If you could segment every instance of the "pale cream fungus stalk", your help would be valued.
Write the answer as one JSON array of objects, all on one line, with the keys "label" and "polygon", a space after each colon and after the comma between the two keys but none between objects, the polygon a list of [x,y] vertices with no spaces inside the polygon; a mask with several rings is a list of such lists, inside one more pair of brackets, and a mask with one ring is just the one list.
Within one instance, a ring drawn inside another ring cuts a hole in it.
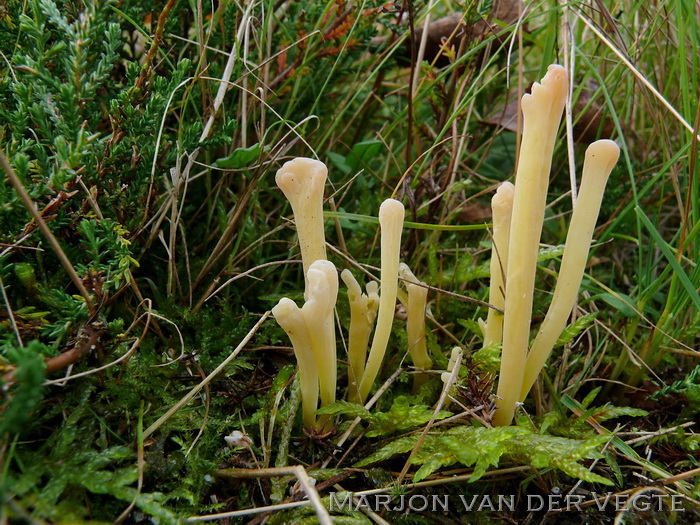
[{"label": "pale cream fungus stalk", "polygon": [[494,425],[507,425],[511,423],[522,386],[522,374],[526,363],[532,308],[533,291],[538,250],[542,227],[554,144],[565,103],[567,90],[567,79],[565,69],[558,65],[551,65],[541,84],[535,83],[530,93],[522,97],[523,132],[516,178],[506,279],[507,283],[503,332],[503,345],[498,388],[497,410],[493,420]]},{"label": "pale cream fungus stalk", "polygon": [[[504,182],[499,187],[491,202],[493,227],[492,236],[492,252],[490,266],[490,279],[489,304],[504,310],[506,285],[505,278],[508,266],[508,258],[512,211],[515,188],[511,182]],[[501,343],[503,330],[503,313],[491,307],[488,312],[487,319],[484,330],[484,346]]]},{"label": "pale cream fungus stalk", "polygon": [[348,401],[358,403],[360,398],[359,393],[359,386],[364,371],[368,345],[371,332],[377,312],[379,298],[378,291],[378,282],[370,281],[367,285],[367,294],[363,293],[360,285],[349,269],[344,269],[340,277],[347,286],[350,309],[350,326],[348,332],[348,361],[349,365],[348,374]]},{"label": "pale cream fungus stalk", "polygon": [[326,260],[318,260],[310,265],[307,277],[308,287],[308,298],[304,305],[301,309],[310,334],[311,343],[316,359],[319,376],[320,399],[322,407],[335,402],[336,397],[337,365],[334,313],[338,290],[338,276],[334,264]]},{"label": "pale cream fungus stalk", "polygon": [[377,376],[385,354],[393,321],[398,288],[398,275],[401,237],[405,212],[403,204],[399,201],[392,199],[387,199],[381,205],[379,211],[379,218],[381,234],[381,284],[377,323],[368,359],[360,385],[360,402],[365,401]]},{"label": "pale cream fungus stalk", "polygon": [[312,263],[317,260],[327,259],[325,242],[323,212],[323,202],[324,188],[327,177],[327,169],[324,163],[310,158],[299,157],[285,163],[277,172],[275,180],[277,184],[291,204],[298,236],[302,258],[304,278],[306,283],[305,298],[308,291],[308,271]]},{"label": "pale cream fungus stalk", "polygon": [[574,208],[567,236],[559,274],[550,306],[526,360],[525,370],[519,400],[523,402],[550,354],[558,338],[566,326],[567,320],[575,304],[588,257],[593,233],[598,216],[605,188],[610,174],[619,157],[619,148],[612,140],[599,140],[588,147],[585,157],[580,192]]},{"label": "pale cream fungus stalk", "polygon": [[[420,282],[405,263],[401,263],[399,267],[399,273],[405,284],[407,291],[406,309],[407,313],[407,322],[406,327],[409,350],[414,366],[420,370],[430,370],[432,366],[432,361],[428,353],[425,326],[425,322],[427,305],[428,289],[425,284]],[[414,374],[413,392],[416,393],[429,377],[425,374]]]},{"label": "pale cream fungus stalk", "polygon": [[319,388],[318,370],[316,356],[312,348],[311,337],[301,310],[290,298],[282,298],[272,310],[273,315],[278,323],[290,338],[298,364],[299,368],[303,423],[306,428],[310,430],[316,428],[316,418],[315,413],[317,409]]}]

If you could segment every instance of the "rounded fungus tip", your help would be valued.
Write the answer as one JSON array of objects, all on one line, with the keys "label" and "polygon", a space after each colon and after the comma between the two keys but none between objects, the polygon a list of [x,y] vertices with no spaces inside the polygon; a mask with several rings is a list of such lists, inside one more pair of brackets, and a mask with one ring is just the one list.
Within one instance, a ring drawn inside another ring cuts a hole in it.
[{"label": "rounded fungus tip", "polygon": [[328,283],[332,292],[334,288],[337,295],[338,281],[338,273],[335,265],[331,261],[324,259],[318,259],[311,264],[309,268],[309,272],[313,271],[317,271],[322,273]]},{"label": "rounded fungus tip", "polygon": [[287,162],[277,171],[275,179],[276,183],[285,193],[289,190],[298,191],[302,183],[306,180],[313,180],[317,184],[324,185],[326,181],[328,172],[326,165],[322,162],[314,159],[303,157],[298,157]]},{"label": "rounded fungus tip", "polygon": [[341,279],[345,284],[348,290],[348,295],[351,299],[351,300],[360,296],[361,296],[362,292],[361,288],[358,282],[350,270],[344,269],[341,273]]},{"label": "rounded fungus tip", "polygon": [[607,139],[602,139],[591,144],[587,149],[585,155],[585,163],[590,164],[592,173],[609,173],[617,162],[620,154],[620,150],[618,146],[614,141]]},{"label": "rounded fungus tip", "polygon": [[376,281],[370,281],[366,284],[366,288],[368,296],[377,295],[379,290],[379,283]]},{"label": "rounded fungus tip", "polygon": [[279,300],[278,304],[273,307],[271,311],[274,317],[279,320],[279,319],[289,315],[297,306],[295,302],[289,298],[284,297]]},{"label": "rounded fungus tip", "polygon": [[402,203],[395,199],[387,199],[380,204],[379,213],[379,219],[380,223],[390,220],[398,220],[398,216],[402,222],[404,219],[405,209]]}]

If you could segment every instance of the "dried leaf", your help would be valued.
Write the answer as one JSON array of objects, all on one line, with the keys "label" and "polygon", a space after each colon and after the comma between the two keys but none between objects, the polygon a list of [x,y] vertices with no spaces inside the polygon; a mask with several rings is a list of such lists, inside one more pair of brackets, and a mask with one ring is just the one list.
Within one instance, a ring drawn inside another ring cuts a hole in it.
[{"label": "dried leaf", "polygon": [[[486,18],[480,14],[474,15],[479,18],[471,23],[465,23],[465,13],[457,12],[445,17],[433,21],[429,24],[424,57],[425,61],[433,63],[438,67],[443,67],[449,64],[453,59],[450,55],[457,52],[463,43],[467,44],[475,40],[493,35],[497,36],[503,32],[503,26],[513,25],[518,19],[523,9],[523,0],[494,0],[491,9],[490,15]],[[414,45],[417,53],[423,34],[424,27],[416,27]],[[408,41],[396,58],[410,59],[411,55],[410,42]],[[386,41],[388,37],[378,37],[373,40],[374,45],[380,45]]]}]

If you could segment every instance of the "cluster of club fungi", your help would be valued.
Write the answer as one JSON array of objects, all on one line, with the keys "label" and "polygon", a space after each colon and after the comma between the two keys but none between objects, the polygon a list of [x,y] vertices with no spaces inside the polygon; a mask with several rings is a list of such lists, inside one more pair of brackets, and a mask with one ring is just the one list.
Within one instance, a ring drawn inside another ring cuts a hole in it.
[{"label": "cluster of club fungi", "polygon": [[[545,210],[553,150],[568,91],[567,75],[563,67],[551,64],[545,77],[522,98],[523,130],[515,183],[505,182],[499,186],[492,200],[493,225],[489,302],[491,307],[485,320],[480,321],[484,346],[501,345],[502,351],[493,425],[510,425],[517,403],[523,401],[535,382],[575,306],[607,180],[619,156],[619,148],[610,140],[595,141],[586,151],[580,188],[573,210],[558,277],[549,308],[532,344],[530,335],[536,267]],[[289,298],[282,298],[271,312],[290,339],[297,359],[300,379],[303,425],[310,431],[328,430],[332,423],[327,416],[317,417],[316,409],[336,401],[337,365],[335,310],[339,285],[338,270],[327,258],[324,228],[323,203],[328,170],[322,162],[307,158],[296,158],[283,165],[276,174],[276,183],[291,204],[299,242],[305,280],[304,303],[301,307]],[[364,290],[351,271],[345,268],[339,275],[347,289],[350,313],[347,341],[348,383],[347,400],[357,403],[365,403],[379,373],[389,342],[398,298],[405,308],[408,349],[417,372],[414,376],[414,390],[425,382],[433,365],[427,348],[425,319],[429,290],[399,258],[405,208],[399,200],[387,199],[380,206],[381,261],[380,282],[370,280]],[[435,370],[447,380],[462,350],[453,349],[448,370]]]}]

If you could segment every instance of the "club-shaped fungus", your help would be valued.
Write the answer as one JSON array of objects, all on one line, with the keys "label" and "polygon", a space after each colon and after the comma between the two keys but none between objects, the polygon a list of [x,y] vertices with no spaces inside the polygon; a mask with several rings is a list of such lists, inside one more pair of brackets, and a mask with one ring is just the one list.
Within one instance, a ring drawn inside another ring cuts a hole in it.
[{"label": "club-shaped fungus", "polygon": [[[432,361],[428,353],[425,326],[427,304],[428,288],[418,280],[405,263],[401,263],[399,267],[399,274],[404,281],[407,292],[406,310],[407,314],[407,335],[409,350],[414,366],[420,370],[430,370],[432,366]],[[413,389],[415,394],[423,383],[424,384],[428,376],[424,374],[414,374]]]},{"label": "club-shaped fungus", "polygon": [[312,263],[317,260],[327,259],[325,241],[323,213],[323,202],[324,188],[327,177],[327,169],[324,163],[310,158],[299,157],[285,163],[277,172],[275,180],[277,185],[282,191],[291,204],[298,236],[302,259],[304,278],[308,288],[308,271]]},{"label": "club-shaped fungus", "polygon": [[494,425],[508,425],[512,420],[522,386],[522,376],[527,356],[536,265],[545,207],[554,144],[564,107],[567,91],[567,76],[563,66],[551,65],[542,81],[533,85],[531,93],[522,96],[523,129],[519,160],[516,174],[506,280],[507,287],[504,308],[502,357],[498,386],[498,407],[493,420]]},{"label": "club-shaped fungus", "polygon": [[594,230],[608,178],[619,157],[619,148],[612,140],[599,140],[588,147],[585,157],[580,191],[573,212],[568,231],[559,274],[550,306],[527,357],[519,400],[523,402],[550,354],[558,338],[566,326],[567,320],[575,304],[587,261]]},{"label": "club-shaped fungus", "polygon": [[346,269],[341,273],[341,278],[347,287],[348,298],[350,307],[350,321],[348,341],[348,360],[349,364],[348,375],[348,399],[352,402],[359,402],[359,385],[364,372],[369,340],[376,316],[379,302],[378,285],[377,281],[370,281],[366,287],[367,293],[362,293],[361,287],[350,270]]},{"label": "club-shaped fungus", "polygon": [[[513,184],[509,182],[504,182],[499,187],[491,202],[493,227],[492,232],[492,251],[490,265],[490,280],[489,303],[494,306],[503,310],[505,301],[505,277],[508,266],[509,241],[514,193],[515,189]],[[487,318],[484,328],[484,346],[501,343],[503,330],[503,313],[491,307],[487,313]]]},{"label": "club-shaped fungus", "polygon": [[368,359],[360,385],[360,401],[364,402],[377,376],[385,354],[392,326],[397,297],[399,260],[401,239],[405,211],[402,202],[392,199],[387,199],[381,205],[379,211],[379,219],[381,234],[381,284],[377,323]]}]

